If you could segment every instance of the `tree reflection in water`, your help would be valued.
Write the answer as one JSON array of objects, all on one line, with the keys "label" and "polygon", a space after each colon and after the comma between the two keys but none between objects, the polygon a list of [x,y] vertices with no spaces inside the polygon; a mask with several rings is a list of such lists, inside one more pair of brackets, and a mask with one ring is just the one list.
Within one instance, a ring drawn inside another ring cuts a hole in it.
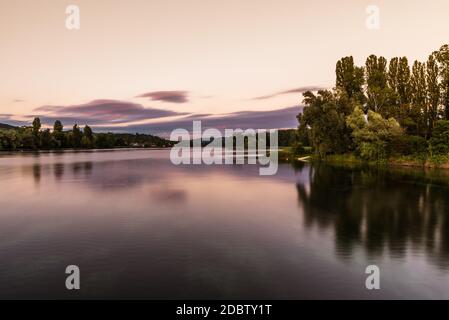
[{"label": "tree reflection in water", "polygon": [[449,268],[449,179],[440,172],[427,173],[421,170],[403,170],[366,167],[352,167],[332,166],[321,163],[311,165],[308,183],[300,183],[296,185],[299,201],[304,211],[306,227],[316,226],[327,229],[334,229],[337,254],[341,257],[350,257],[357,246],[361,248],[372,258],[386,253],[395,258],[404,258],[408,252],[423,252],[431,262],[442,268]]}]

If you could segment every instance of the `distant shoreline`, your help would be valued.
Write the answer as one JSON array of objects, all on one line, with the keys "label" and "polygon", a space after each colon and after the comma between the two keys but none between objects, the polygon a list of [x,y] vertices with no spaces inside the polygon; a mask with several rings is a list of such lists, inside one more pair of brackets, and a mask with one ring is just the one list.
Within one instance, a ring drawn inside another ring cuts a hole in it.
[{"label": "distant shoreline", "polygon": [[30,154],[35,153],[48,153],[52,152],[57,153],[74,152],[81,152],[90,151],[94,152],[103,151],[129,150],[131,151],[136,150],[163,150],[172,148],[170,147],[116,147],[114,148],[82,148],[74,149],[76,148],[56,149],[39,149],[35,150],[29,149],[7,150],[0,150],[0,154],[11,153],[26,153]]}]

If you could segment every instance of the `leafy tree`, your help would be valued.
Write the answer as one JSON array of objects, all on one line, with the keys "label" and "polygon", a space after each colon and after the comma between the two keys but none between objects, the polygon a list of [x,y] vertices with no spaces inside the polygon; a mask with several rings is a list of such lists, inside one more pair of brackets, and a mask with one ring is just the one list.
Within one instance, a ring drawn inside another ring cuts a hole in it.
[{"label": "leafy tree", "polygon": [[0,151],[8,150],[12,150],[12,151],[16,150],[17,147],[19,142],[17,134],[15,130],[0,130]]},{"label": "leafy tree", "polygon": [[82,147],[85,148],[92,148],[94,145],[94,138],[92,130],[87,124],[84,128],[83,132],[83,136],[81,142]]},{"label": "leafy tree", "polygon": [[58,120],[56,120],[53,127],[53,136],[57,147],[61,147],[64,146],[65,142],[62,122]]},{"label": "leafy tree", "polygon": [[72,146],[73,148],[77,148],[81,147],[82,134],[77,124],[76,123],[73,127],[71,134],[71,139]]},{"label": "leafy tree", "polygon": [[19,130],[20,141],[19,139],[18,149],[24,149],[26,150],[37,149],[36,141],[36,137],[35,136],[32,128],[28,127],[24,127]]},{"label": "leafy tree", "polygon": [[388,144],[402,135],[402,131],[398,122],[393,118],[385,119],[379,114],[371,110],[368,111],[367,118],[360,107],[356,106],[352,114],[347,117],[347,124],[353,130],[352,133],[356,147],[361,157],[367,160],[376,161],[384,161],[388,156]]},{"label": "leafy tree", "polygon": [[40,132],[41,124],[40,119],[36,117],[37,118],[34,118],[32,125],[33,143],[32,142],[33,147],[31,148],[35,149],[40,147]]},{"label": "leafy tree", "polygon": [[45,149],[50,149],[55,147],[55,141],[51,134],[50,129],[46,129],[42,131],[41,136],[41,147]]},{"label": "leafy tree", "polygon": [[435,126],[433,132],[432,138],[430,139],[431,153],[434,154],[449,154],[449,120],[440,120],[435,122]]},{"label": "leafy tree", "polygon": [[372,55],[367,58],[365,66],[366,73],[367,97],[367,108],[376,112],[385,113],[389,112],[387,108],[391,98],[391,91],[388,85],[387,80],[388,76],[387,71],[387,60],[383,57],[379,57]]},{"label": "leafy tree", "polygon": [[349,99],[354,100],[360,103],[364,103],[365,97],[363,93],[364,75],[364,71],[362,67],[355,66],[354,61],[352,56],[348,56],[341,59],[337,62],[336,67],[336,88],[342,93],[346,95]]},{"label": "leafy tree", "polygon": [[36,136],[38,136],[40,128],[41,128],[41,125],[40,118],[36,118],[38,117],[34,118],[32,125],[33,129],[33,134]]},{"label": "leafy tree", "polygon": [[413,125],[409,133],[422,135],[426,135],[428,130],[428,110],[427,97],[426,74],[426,68],[425,64],[418,61],[415,61],[412,68],[412,72],[410,80],[410,93],[411,105],[409,115],[410,121]]},{"label": "leafy tree", "polygon": [[449,45],[446,44],[442,46],[438,52],[434,53],[436,57],[439,64],[439,69],[441,81],[442,98],[443,110],[443,115],[444,119],[449,120]]},{"label": "leafy tree", "polygon": [[438,115],[438,111],[440,100],[441,95],[439,81],[439,68],[434,54],[429,56],[426,65],[426,72],[427,94],[427,102],[428,104],[426,117],[425,121],[427,125],[427,131],[426,136],[429,137],[432,135],[434,124],[437,119]]},{"label": "leafy tree", "polygon": [[351,143],[349,128],[346,126],[344,108],[339,102],[336,95],[327,90],[320,90],[316,96],[310,91],[304,93],[304,99],[305,107],[302,114],[298,115],[298,119],[300,123],[300,130],[307,130],[310,136],[310,140],[315,151],[320,157],[330,153],[343,153],[349,150]]},{"label": "leafy tree", "polygon": [[409,92],[410,88],[410,68],[408,62],[408,60],[405,56],[399,59],[397,75],[397,93],[398,101],[400,106],[410,103],[410,96]]}]

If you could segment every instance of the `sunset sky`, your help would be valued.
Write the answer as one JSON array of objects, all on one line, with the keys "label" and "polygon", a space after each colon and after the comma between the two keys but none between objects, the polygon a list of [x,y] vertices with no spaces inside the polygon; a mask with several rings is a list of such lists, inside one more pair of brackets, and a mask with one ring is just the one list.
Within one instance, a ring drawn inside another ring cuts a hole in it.
[{"label": "sunset sky", "polygon": [[[220,0],[0,0],[0,122],[19,125],[30,122],[34,116],[40,116],[44,124],[51,124],[60,118],[66,126],[90,124],[97,130],[109,130],[165,134],[175,127],[191,127],[191,119],[204,119],[209,126],[266,128],[295,127],[303,90],[333,87],[335,62],[342,56],[353,55],[358,64],[363,64],[368,55],[375,54],[387,57],[406,56],[411,60],[425,60],[430,53],[449,41],[449,0],[341,0],[337,1],[323,0]],[[80,6],[81,30],[68,30],[65,25],[66,5]],[[366,8],[370,3],[380,7],[380,30],[370,30],[365,26]]]}]

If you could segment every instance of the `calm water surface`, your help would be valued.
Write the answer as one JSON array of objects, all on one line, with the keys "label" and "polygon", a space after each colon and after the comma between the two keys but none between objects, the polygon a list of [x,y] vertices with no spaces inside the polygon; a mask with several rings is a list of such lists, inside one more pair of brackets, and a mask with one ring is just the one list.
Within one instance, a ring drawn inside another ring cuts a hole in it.
[{"label": "calm water surface", "polygon": [[[212,166],[175,166],[170,163],[167,150],[118,150],[104,151],[0,155],[0,298],[182,298],[269,299],[358,298],[365,299],[388,298],[449,298],[449,178],[443,173],[425,174],[417,170],[382,170],[362,168],[341,168],[322,165],[299,165],[281,164],[277,175],[260,177],[256,165]],[[81,268],[81,290],[76,292],[65,290],[65,267],[73,263]],[[369,291],[365,289],[365,267],[371,264],[377,264],[381,271],[381,290]]]}]

